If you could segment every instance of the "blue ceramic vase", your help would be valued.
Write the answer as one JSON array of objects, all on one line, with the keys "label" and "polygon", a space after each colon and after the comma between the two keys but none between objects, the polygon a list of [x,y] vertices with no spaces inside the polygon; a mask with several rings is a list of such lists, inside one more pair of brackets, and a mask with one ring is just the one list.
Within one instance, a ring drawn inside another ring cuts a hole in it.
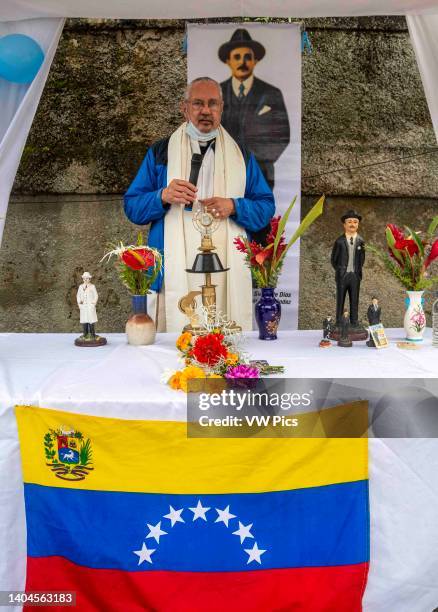
[{"label": "blue ceramic vase", "polygon": [[277,340],[277,331],[281,315],[281,305],[274,295],[275,288],[261,288],[261,296],[255,306],[255,316],[259,331],[259,339],[264,340]]}]

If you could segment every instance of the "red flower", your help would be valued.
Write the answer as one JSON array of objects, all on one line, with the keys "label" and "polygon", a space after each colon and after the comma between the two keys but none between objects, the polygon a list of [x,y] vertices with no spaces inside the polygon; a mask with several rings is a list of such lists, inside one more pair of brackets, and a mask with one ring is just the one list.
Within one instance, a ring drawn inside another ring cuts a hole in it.
[{"label": "red flower", "polygon": [[255,256],[256,263],[262,266],[264,264],[265,260],[271,258],[273,253],[273,246],[272,244],[260,251]]},{"label": "red flower", "polygon": [[430,251],[425,263],[425,268],[427,268],[438,256],[438,239],[436,239],[434,243],[433,243]]},{"label": "red flower", "polygon": [[419,250],[417,245],[414,240],[410,239],[406,239],[402,238],[395,241],[394,248],[398,250],[404,251],[405,250],[408,252],[411,257],[415,254],[417,254]]},{"label": "red flower", "polygon": [[247,248],[241,237],[237,237],[234,239],[234,243],[236,247],[240,252],[247,253]]},{"label": "red flower", "polygon": [[204,336],[199,336],[196,340],[195,344],[191,352],[198,362],[212,366],[216,365],[221,358],[226,358],[227,354],[227,349],[222,342],[224,337],[222,334],[217,334],[211,333]]},{"label": "red flower", "polygon": [[249,244],[250,252],[251,254],[250,259],[250,263],[253,265],[258,265],[258,263],[256,259],[257,255],[263,251],[264,247],[252,240]]},{"label": "red flower", "polygon": [[[278,227],[281,220],[281,216],[277,216],[279,217],[273,217],[270,222],[271,228],[270,232],[267,236],[267,243],[269,244],[274,242],[278,231]],[[284,231],[280,239],[280,244],[283,244],[285,240],[284,235]]]},{"label": "red flower", "polygon": [[395,241],[403,240],[404,239],[404,235],[401,229],[397,226],[393,224],[387,224],[387,228],[390,229]]},{"label": "red flower", "polygon": [[155,258],[153,254],[150,250],[146,249],[129,249],[122,253],[121,260],[125,265],[134,270],[146,270],[155,265]]}]

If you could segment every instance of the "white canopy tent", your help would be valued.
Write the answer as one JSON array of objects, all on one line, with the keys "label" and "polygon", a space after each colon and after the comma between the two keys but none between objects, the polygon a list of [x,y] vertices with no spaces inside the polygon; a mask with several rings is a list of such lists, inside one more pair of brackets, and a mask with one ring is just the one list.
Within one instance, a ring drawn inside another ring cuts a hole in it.
[{"label": "white canopy tent", "polygon": [[[411,39],[416,55],[435,131],[438,139],[438,0],[300,0],[185,0],[169,0],[165,3],[160,0],[84,0],[3,0],[0,4],[0,36],[14,32],[28,34],[37,40],[45,51],[45,63],[31,85],[26,88],[0,81],[0,241],[11,190],[27,136],[43,90],[63,27],[64,19],[69,17],[131,19],[160,19],[256,16],[285,17],[353,17],[371,15],[406,15]],[[405,522],[410,547],[401,542],[384,542],[375,526],[371,557],[371,573],[365,599],[365,609],[370,612],[430,612],[438,603],[435,577],[438,570],[438,559],[428,557],[426,526],[422,525],[418,510],[421,500],[414,499],[421,473],[428,471],[426,461],[408,469],[414,459],[404,448],[403,440],[394,440],[387,448],[379,441],[380,446],[374,446],[371,455],[371,470],[389,471],[396,461],[400,468],[400,517],[384,516],[385,529],[389,532],[392,521]],[[0,570],[0,588],[6,589],[22,587],[22,568],[14,567],[14,560],[9,559]],[[424,456],[437,457],[437,440],[424,440]],[[415,529],[421,530],[422,545],[414,548]],[[409,524],[411,498],[417,505],[417,516],[412,516]],[[0,494],[15,485],[1,479]],[[423,477],[424,482],[432,482],[432,472]],[[0,525],[0,532],[10,530],[10,525]],[[376,491],[375,495],[384,495],[384,491]],[[381,462],[376,468],[378,454]]]},{"label": "white canopy tent", "polygon": [[69,0],[3,0],[0,10],[0,20],[12,20],[45,17],[76,17],[126,19],[161,19],[227,17],[255,17],[259,16],[276,17],[316,17],[345,16],[432,14],[437,12],[437,0],[308,0],[304,2],[300,0],[188,0],[183,1],[171,0],[165,3],[160,0],[124,0],[123,3],[116,0],[77,0],[73,2]]}]

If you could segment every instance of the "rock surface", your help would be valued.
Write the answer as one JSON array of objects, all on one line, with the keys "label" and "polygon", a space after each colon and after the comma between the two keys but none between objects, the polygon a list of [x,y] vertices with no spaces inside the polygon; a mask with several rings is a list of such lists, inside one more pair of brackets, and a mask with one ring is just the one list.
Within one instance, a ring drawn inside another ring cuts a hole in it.
[{"label": "rock surface", "polygon": [[[89,270],[100,294],[98,331],[123,331],[131,303],[112,266],[98,263],[110,242],[134,240],[138,229],[125,219],[120,198],[134,176],[149,144],[173,131],[180,122],[179,101],[185,88],[186,58],[182,50],[185,24],[181,21],[108,21],[68,20],[22,159],[8,212],[0,259],[0,331],[79,331],[75,293],[83,270]],[[300,328],[320,328],[323,317],[334,310],[334,279],[329,263],[331,245],[341,230],[339,216],[352,204],[364,214],[361,232],[367,241],[382,243],[384,225],[389,221],[421,228],[437,212],[438,162],[436,142],[416,62],[404,18],[309,19],[305,22],[314,53],[303,55],[302,179],[303,215],[319,193],[329,195],[325,213],[301,242],[300,304],[299,319]],[[381,298],[385,326],[400,326],[403,315],[403,292],[371,257],[367,258],[361,296],[361,312],[364,317],[372,292]]]}]

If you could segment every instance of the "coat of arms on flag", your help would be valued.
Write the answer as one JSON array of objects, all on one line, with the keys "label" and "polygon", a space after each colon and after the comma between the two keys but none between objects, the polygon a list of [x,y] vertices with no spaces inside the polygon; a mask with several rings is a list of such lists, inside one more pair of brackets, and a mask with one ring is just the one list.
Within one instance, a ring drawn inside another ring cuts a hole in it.
[{"label": "coat of arms on flag", "polygon": [[91,441],[89,438],[85,439],[82,433],[65,426],[62,426],[56,429],[50,429],[44,436],[44,451],[46,459],[46,465],[49,466],[58,478],[71,481],[79,480],[83,480],[93,468],[92,465],[92,454]]}]

